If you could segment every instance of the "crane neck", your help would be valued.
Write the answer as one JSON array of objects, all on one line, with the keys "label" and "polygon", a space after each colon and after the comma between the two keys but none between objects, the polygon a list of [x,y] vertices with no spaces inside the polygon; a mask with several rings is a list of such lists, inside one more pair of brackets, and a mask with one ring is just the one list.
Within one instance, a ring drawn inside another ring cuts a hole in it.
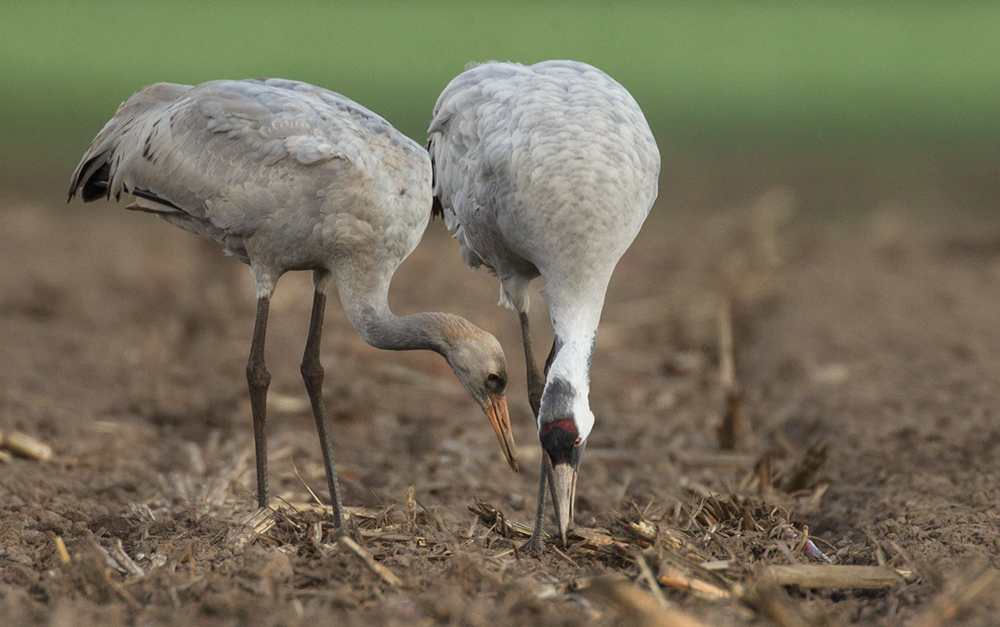
[{"label": "crane neck", "polygon": [[554,345],[554,354],[548,369],[538,417],[538,425],[540,430],[548,424],[568,419],[573,421],[582,438],[586,439],[593,427],[594,417],[589,405],[590,372],[597,331],[597,320],[591,324],[578,326],[571,329],[557,327]]},{"label": "crane neck", "polygon": [[457,315],[440,312],[426,312],[396,317],[391,311],[388,304],[388,281],[380,285],[359,286],[342,277],[337,283],[343,307],[352,325],[369,345],[383,350],[428,350],[436,352],[447,358],[461,337],[468,334],[467,330],[471,323]]},{"label": "crane neck", "polygon": [[[503,385],[498,382],[505,379],[506,363],[501,346],[493,336],[460,316],[439,312],[426,312],[398,317],[390,311],[387,300],[387,280],[377,283],[378,277],[355,272],[347,276],[341,275],[338,285],[342,303],[351,323],[367,343],[379,349],[392,350],[429,350],[441,354],[469,395],[485,409],[495,407],[491,403],[503,401]],[[497,377],[491,380],[487,374],[497,373]]]},{"label": "crane neck", "polygon": [[396,316],[387,307],[381,308],[362,307],[348,314],[352,324],[366,342],[373,347],[385,350],[430,350],[447,357],[455,343],[454,339],[466,321],[456,315],[439,312],[425,312],[403,316]]}]

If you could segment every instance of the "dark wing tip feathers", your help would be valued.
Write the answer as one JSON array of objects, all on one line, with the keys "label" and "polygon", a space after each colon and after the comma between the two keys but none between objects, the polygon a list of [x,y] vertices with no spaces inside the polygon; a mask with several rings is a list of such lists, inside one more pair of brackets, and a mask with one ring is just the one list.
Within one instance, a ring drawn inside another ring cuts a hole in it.
[{"label": "dark wing tip feathers", "polygon": [[[439,194],[435,194],[433,198],[432,211],[431,216],[432,220],[437,217],[444,218],[444,211]],[[431,155],[432,181],[432,190],[437,188],[437,170],[432,150],[433,144],[433,137],[428,141],[427,148]]]},{"label": "dark wing tip feathers", "polygon": [[82,192],[81,197],[84,202],[89,202],[108,195],[108,180],[110,169],[107,162],[97,166],[96,161],[101,157],[95,157],[82,164],[74,174],[68,193],[67,202],[71,201],[78,191]]},{"label": "dark wing tip feathers", "polygon": [[[68,195],[68,202],[72,199],[78,190],[80,190],[82,200],[86,203],[102,198],[111,199],[109,180],[110,174],[110,164],[106,161],[94,170],[95,161],[102,157],[95,157],[84,164],[72,182]],[[147,190],[137,188],[124,191],[138,197],[158,203],[175,210],[181,210],[177,205]],[[116,200],[120,199],[116,195]]]},{"label": "dark wing tip feathers", "polygon": [[110,199],[110,191],[108,182],[110,171],[110,165],[106,162],[82,181],[81,197],[84,202],[89,202],[104,197]]}]

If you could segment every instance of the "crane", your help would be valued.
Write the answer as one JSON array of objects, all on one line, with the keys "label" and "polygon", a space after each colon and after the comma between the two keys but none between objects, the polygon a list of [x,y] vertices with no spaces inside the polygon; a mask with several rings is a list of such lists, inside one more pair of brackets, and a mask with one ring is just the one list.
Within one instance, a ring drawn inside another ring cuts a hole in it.
[{"label": "crane", "polygon": [[[437,100],[428,132],[434,179],[435,211],[455,233],[464,262],[474,269],[484,265],[500,280],[500,303],[518,312],[526,361],[529,401],[534,412],[543,453],[534,531],[526,546],[540,551],[547,486],[550,490],[562,542],[573,519],[577,479],[581,460],[596,419],[589,405],[591,360],[606,292],[614,267],[637,235],[657,195],[660,158],[656,143],[640,108],[627,90],[601,70],[576,61],[548,61],[531,65],[491,62],[471,66],[451,81]],[[543,295],[547,303],[555,338],[541,375],[534,358],[528,315],[530,282],[539,276],[544,279]]]},{"label": "crane", "polygon": [[388,308],[388,288],[394,272],[417,245],[429,221],[432,207],[430,161],[425,150],[377,115],[342,95],[304,83],[280,79],[214,81],[194,86],[163,83],[148,86],[125,102],[94,140],[71,178],[69,200],[79,191],[85,202],[131,194],[135,200],[128,208],[152,213],[172,224],[221,244],[226,253],[251,266],[258,304],[247,370],[254,430],[258,506],[268,505],[266,421],[266,398],[270,377],[263,359],[269,303],[279,276],[290,270],[312,270],[314,289],[312,312],[301,368],[317,427],[336,524],[343,526],[343,511],[331,437],[322,394],[323,369],[319,358],[327,288],[334,280],[349,321],[369,345],[388,350],[431,350],[443,355],[463,386],[489,417],[508,463],[516,472],[518,464],[505,398],[507,377],[505,357],[496,338],[457,315],[435,312],[396,316]]}]

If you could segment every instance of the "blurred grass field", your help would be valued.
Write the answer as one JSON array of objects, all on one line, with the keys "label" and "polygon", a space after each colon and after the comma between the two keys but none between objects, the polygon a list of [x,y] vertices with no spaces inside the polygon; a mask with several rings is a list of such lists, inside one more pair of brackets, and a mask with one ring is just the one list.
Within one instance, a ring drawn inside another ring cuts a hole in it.
[{"label": "blurred grass field", "polygon": [[32,0],[4,3],[0,11],[0,170],[9,183],[26,174],[57,171],[64,176],[120,102],[145,85],[159,81],[195,83],[213,79],[275,76],[304,80],[343,93],[383,115],[408,135],[422,142],[436,95],[468,61],[496,59],[529,63],[551,58],[574,58],[601,67],[630,89],[643,108],[665,155],[701,150],[779,150],[790,154],[933,149],[949,155],[996,154],[1000,132],[1000,4],[988,2],[754,2],[611,2],[340,2],[149,2]]}]

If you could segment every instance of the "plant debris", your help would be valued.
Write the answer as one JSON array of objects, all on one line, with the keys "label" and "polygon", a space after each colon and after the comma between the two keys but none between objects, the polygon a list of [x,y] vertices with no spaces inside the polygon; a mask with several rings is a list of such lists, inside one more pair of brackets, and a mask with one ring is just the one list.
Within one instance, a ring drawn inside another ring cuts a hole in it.
[{"label": "plant debris", "polygon": [[[6,431],[0,430],[0,453],[7,451],[12,455],[32,460],[44,462],[50,461],[53,456],[52,448],[48,445],[35,438],[16,431]],[[5,461],[10,458],[3,456],[0,461]]]}]

